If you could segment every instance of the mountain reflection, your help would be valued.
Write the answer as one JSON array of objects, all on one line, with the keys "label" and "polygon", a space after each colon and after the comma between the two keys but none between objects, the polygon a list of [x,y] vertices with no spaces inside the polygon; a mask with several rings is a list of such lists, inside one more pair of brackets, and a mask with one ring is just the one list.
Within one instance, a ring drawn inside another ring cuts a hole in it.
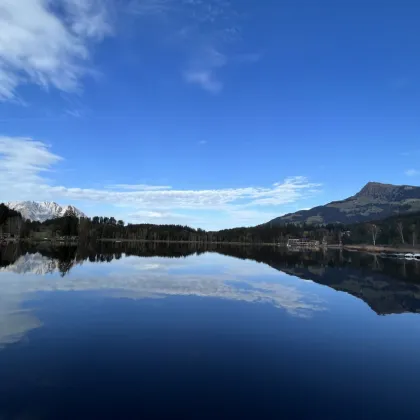
[{"label": "mountain reflection", "polygon": [[[280,272],[327,286],[336,290],[346,292],[364,301],[379,315],[420,312],[420,261],[399,261],[384,259],[374,255],[334,251],[307,253],[289,253],[282,249],[273,247],[253,247],[210,244],[206,246],[190,243],[181,244],[149,243],[102,243],[94,246],[52,247],[47,243],[37,246],[22,244],[0,248],[0,273],[30,274],[41,276],[59,274],[63,279],[59,281],[37,281],[25,282],[20,279],[12,288],[22,288],[21,292],[31,292],[51,290],[118,290],[120,295],[125,293],[130,296],[194,295],[234,299],[254,302],[258,301],[269,302],[275,306],[285,308],[288,312],[305,316],[314,311],[323,310],[323,305],[316,296],[310,296],[280,282],[253,281],[249,279],[251,265],[247,267],[244,275],[238,275],[239,265],[229,274],[229,262],[217,262],[224,270],[203,272],[199,269],[189,269],[192,259],[185,264],[175,263],[178,259],[205,253],[215,253],[230,257],[262,263]],[[85,262],[96,263],[112,263],[113,269],[97,277],[89,276],[89,280],[78,282],[75,273],[65,282],[67,275]],[[255,272],[256,277],[261,269],[259,265]],[[202,261],[196,258],[197,268]],[[149,260],[141,257],[154,257]]]},{"label": "mountain reflection", "polygon": [[[36,247],[21,245],[1,248],[0,284],[2,291],[0,302],[0,347],[19,341],[31,330],[42,326],[36,314],[33,303],[46,292],[68,291],[85,292],[99,292],[104,296],[133,299],[144,298],[162,298],[168,296],[191,296],[224,299],[235,301],[266,303],[284,310],[291,315],[308,318],[315,312],[326,310],[324,304],[317,295],[303,291],[298,287],[278,281],[278,273],[270,267],[236,259],[225,258],[219,253],[208,253],[217,249],[196,249],[191,244],[171,246],[147,243],[134,245],[124,244],[118,247],[103,243],[100,248],[82,247],[65,247],[53,248],[45,245]],[[200,257],[196,255],[206,253]]]},{"label": "mountain reflection", "polygon": [[[145,243],[134,248],[125,244],[120,250],[106,244],[99,250],[79,247],[45,248],[30,249],[20,255],[15,262],[0,269],[4,273],[24,274],[29,276],[20,277],[18,281],[9,278],[7,290],[25,293],[32,293],[40,291],[69,290],[104,290],[113,295],[132,297],[157,297],[171,295],[190,295],[256,302],[267,302],[275,306],[283,308],[294,315],[307,316],[313,311],[324,310],[320,301],[314,296],[308,294],[304,295],[294,287],[271,281],[259,281],[256,286],[254,277],[259,275],[276,274],[273,270],[255,265],[251,262],[234,264],[234,260],[212,260],[208,263],[199,258],[186,260],[185,257],[202,253],[204,250],[193,250],[190,245],[167,246]],[[108,263],[114,261],[102,274],[92,273],[87,266],[77,270],[86,261],[93,263]],[[47,281],[42,276],[58,274],[63,278],[54,276]],[[4,284],[5,278],[0,277]]]}]

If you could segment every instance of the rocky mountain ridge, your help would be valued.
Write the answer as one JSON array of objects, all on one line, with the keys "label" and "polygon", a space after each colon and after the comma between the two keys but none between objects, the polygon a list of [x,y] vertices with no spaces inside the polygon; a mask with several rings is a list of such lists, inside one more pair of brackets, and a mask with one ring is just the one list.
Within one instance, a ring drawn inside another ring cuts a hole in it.
[{"label": "rocky mountain ridge", "polygon": [[343,200],[332,202],[322,206],[318,206],[308,210],[304,210],[289,214],[276,218],[269,222],[273,225],[281,225],[289,223],[306,224],[316,224],[341,223],[345,224],[372,221],[384,219],[391,216],[413,212],[420,211],[420,187],[416,186],[386,184],[375,182],[369,182],[355,195]]},{"label": "rocky mountain ridge", "polygon": [[62,206],[55,202],[51,202],[43,201],[45,202],[27,201],[17,201],[15,202],[9,202],[5,203],[7,207],[21,213],[23,218],[35,221],[43,222],[47,220],[62,217],[69,211],[78,217],[87,217],[84,213],[72,205]]}]

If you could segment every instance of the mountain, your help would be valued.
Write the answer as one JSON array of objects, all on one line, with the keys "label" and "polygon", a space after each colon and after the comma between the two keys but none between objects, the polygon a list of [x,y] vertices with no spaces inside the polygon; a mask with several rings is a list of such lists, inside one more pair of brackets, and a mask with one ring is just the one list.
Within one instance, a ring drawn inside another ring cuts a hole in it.
[{"label": "mountain", "polygon": [[64,207],[54,202],[46,202],[24,201],[19,202],[9,202],[5,205],[11,209],[12,209],[21,213],[24,219],[28,219],[32,221],[38,221],[43,222],[49,219],[53,219],[55,218],[64,216],[66,212],[70,212],[79,217],[86,217],[84,213],[79,210],[75,207],[69,205]]},{"label": "mountain", "polygon": [[355,195],[341,201],[337,201],[310,209],[288,214],[274,219],[269,223],[276,225],[280,225],[290,223],[326,224],[331,223],[341,223],[345,224],[363,222],[382,219],[399,214],[420,211],[420,187],[404,185],[399,186],[374,182],[369,182]]}]

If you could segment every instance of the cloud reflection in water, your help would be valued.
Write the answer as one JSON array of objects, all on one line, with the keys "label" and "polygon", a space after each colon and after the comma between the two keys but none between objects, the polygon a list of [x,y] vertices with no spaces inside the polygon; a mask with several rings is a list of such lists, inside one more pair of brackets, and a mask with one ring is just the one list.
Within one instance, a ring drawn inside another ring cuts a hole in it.
[{"label": "cloud reflection in water", "polygon": [[144,298],[161,298],[167,296],[195,296],[225,299],[255,303],[266,303],[285,310],[291,315],[301,317],[310,317],[314,312],[326,310],[319,296],[302,291],[302,288],[282,282],[283,275],[266,265],[236,259],[215,254],[206,254],[184,258],[175,258],[153,257],[145,258],[130,256],[102,264],[86,262],[74,266],[67,276],[59,277],[59,261],[37,254],[27,254],[22,256],[13,264],[0,270],[0,286],[2,290],[2,309],[0,313],[0,346],[20,340],[25,333],[42,325],[32,310],[21,310],[24,303],[36,299],[39,292],[93,291],[109,296],[137,299]]}]

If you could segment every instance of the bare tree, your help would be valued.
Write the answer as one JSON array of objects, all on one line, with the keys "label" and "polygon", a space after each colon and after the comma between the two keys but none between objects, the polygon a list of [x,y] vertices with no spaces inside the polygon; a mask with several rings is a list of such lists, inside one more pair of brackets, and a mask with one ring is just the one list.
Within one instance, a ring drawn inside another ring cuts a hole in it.
[{"label": "bare tree", "polygon": [[405,244],[404,235],[404,231],[403,233],[404,228],[403,224],[400,220],[397,224],[397,229],[401,237],[401,240],[402,244]]},{"label": "bare tree", "polygon": [[372,241],[374,246],[376,246],[376,241],[378,236],[380,232],[380,228],[376,225],[374,224],[370,224],[369,226],[369,230],[372,236]]}]

